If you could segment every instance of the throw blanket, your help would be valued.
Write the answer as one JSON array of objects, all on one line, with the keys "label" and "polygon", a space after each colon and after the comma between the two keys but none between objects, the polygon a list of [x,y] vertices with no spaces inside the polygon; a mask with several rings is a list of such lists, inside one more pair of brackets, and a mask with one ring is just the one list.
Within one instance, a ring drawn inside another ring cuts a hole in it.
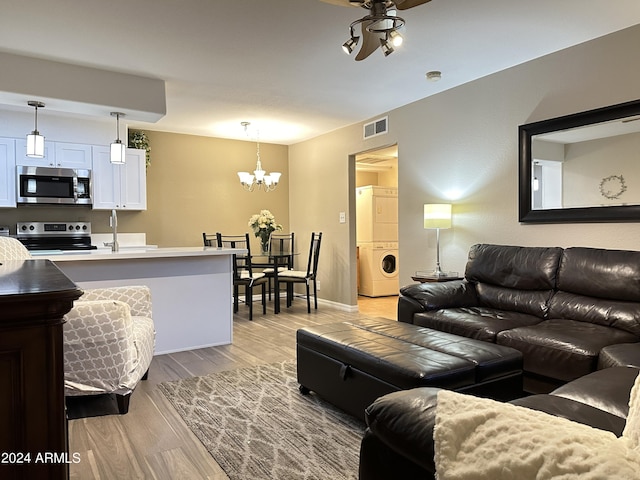
[{"label": "throw blanket", "polygon": [[438,480],[477,480],[526,479],[583,480],[640,479],[640,375],[631,391],[629,416],[622,437],[617,438],[614,434],[544,413],[517,406],[443,390],[439,392],[434,434],[435,446],[435,462]]}]

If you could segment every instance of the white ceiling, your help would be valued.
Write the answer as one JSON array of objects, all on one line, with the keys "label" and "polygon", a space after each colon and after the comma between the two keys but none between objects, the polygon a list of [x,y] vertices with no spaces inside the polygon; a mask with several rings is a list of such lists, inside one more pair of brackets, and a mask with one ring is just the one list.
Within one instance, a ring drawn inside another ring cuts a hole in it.
[{"label": "white ceiling", "polygon": [[[348,37],[348,24],[368,13],[362,8],[337,6],[314,0],[50,0],[4,0],[0,22],[0,51],[158,78],[166,81],[167,115],[155,124],[130,122],[133,127],[227,138],[247,139],[239,122],[250,120],[264,142],[291,144],[364,120],[444,90],[546,54],[640,23],[640,1],[634,0],[438,0],[398,13],[406,19],[405,44],[386,59],[379,50],[360,63],[343,53],[340,47]],[[442,81],[435,83],[424,80],[426,71],[442,70]]]}]

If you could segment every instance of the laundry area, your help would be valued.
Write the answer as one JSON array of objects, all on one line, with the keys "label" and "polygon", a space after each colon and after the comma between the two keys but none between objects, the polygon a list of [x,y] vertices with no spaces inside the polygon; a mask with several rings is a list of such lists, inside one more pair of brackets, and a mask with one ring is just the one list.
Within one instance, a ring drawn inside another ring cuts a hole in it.
[{"label": "laundry area", "polygon": [[356,229],[358,281],[358,296],[371,297],[396,296],[399,290],[398,225],[397,153],[397,145],[381,150],[360,154],[356,158]]}]

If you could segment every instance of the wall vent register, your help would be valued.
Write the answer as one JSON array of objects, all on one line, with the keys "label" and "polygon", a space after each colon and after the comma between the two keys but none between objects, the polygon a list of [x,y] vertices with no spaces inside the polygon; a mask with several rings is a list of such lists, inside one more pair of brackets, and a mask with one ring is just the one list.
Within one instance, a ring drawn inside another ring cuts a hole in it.
[{"label": "wall vent register", "polygon": [[380,135],[388,133],[388,116],[378,119],[363,125],[363,138],[366,139],[374,137]]}]

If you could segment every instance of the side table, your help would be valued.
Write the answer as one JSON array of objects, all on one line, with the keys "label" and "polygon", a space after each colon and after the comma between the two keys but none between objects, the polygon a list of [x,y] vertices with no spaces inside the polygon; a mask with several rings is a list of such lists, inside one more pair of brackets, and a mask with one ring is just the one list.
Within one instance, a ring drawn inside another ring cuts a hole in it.
[{"label": "side table", "polygon": [[431,282],[445,282],[457,280],[462,280],[464,277],[454,276],[429,276],[415,275],[410,278],[415,281],[422,283]]}]

